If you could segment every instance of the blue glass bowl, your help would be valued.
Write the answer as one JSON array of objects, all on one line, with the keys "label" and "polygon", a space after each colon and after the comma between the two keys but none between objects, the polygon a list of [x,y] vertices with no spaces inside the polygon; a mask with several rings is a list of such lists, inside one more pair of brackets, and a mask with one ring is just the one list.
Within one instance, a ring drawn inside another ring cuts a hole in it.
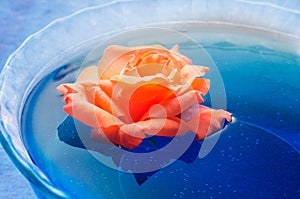
[{"label": "blue glass bowl", "polygon": [[[134,0],[130,1],[118,1],[99,6],[87,8],[61,19],[56,20],[43,29],[27,38],[25,42],[9,57],[0,75],[1,89],[1,132],[0,136],[2,144],[7,153],[17,167],[30,182],[39,197],[44,198],[70,198],[70,193],[57,187],[33,162],[23,142],[20,128],[21,114],[26,100],[31,90],[42,78],[62,65],[68,63],[77,58],[85,56],[95,47],[95,43],[102,43],[123,32],[148,27],[160,27],[175,30],[186,34],[204,45],[213,43],[228,42],[249,46],[257,44],[287,52],[300,53],[300,8],[300,3],[295,1],[273,1],[263,2],[251,0],[235,0],[231,1],[213,0],[177,0],[173,1],[163,0],[157,0],[143,1]],[[297,149],[298,143],[294,143],[293,147]],[[57,65],[58,60],[65,60]]]}]

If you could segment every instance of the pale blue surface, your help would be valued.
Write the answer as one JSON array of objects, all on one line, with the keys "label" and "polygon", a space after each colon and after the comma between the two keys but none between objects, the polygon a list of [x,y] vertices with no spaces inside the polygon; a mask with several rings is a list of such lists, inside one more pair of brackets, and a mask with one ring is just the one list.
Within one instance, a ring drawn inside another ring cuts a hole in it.
[{"label": "pale blue surface", "polygon": [[[67,1],[57,0],[53,0],[49,1],[45,0],[17,0],[13,1],[7,0],[1,0],[0,3],[0,65],[1,69],[8,57],[28,36],[44,27],[52,21],[58,18],[63,17],[83,8],[107,2],[109,0],[86,0],[82,1],[78,0]],[[28,182],[16,168],[6,154],[1,145],[0,146],[0,198],[12,198],[17,199],[36,198]]]}]

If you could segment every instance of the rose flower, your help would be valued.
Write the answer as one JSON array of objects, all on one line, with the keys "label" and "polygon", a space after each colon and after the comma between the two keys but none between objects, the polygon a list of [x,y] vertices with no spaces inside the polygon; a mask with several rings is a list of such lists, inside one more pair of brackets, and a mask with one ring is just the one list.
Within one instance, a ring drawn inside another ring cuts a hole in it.
[{"label": "rose flower", "polygon": [[179,53],[179,46],[176,45],[170,50],[158,45],[151,46],[128,47],[118,46],[111,46],[107,48],[97,67],[91,66],[82,71],[75,83],[63,84],[57,87],[57,90],[64,95],[63,98],[67,104],[63,107],[65,112],[75,118],[92,128],[91,133],[91,138],[101,142],[106,141],[127,148],[135,148],[146,138],[150,136],[161,136],[172,137],[190,132],[194,132],[197,141],[201,140],[222,128],[223,120],[231,121],[231,115],[227,111],[221,110],[214,110],[199,104],[204,101],[202,97],[208,93],[210,81],[203,77],[208,70],[207,67],[192,65],[192,61],[183,55]]}]

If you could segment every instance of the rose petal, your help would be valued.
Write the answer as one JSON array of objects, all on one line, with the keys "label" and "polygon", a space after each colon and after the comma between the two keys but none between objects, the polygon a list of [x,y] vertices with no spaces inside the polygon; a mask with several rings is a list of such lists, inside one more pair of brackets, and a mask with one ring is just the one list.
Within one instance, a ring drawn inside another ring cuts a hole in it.
[{"label": "rose petal", "polygon": [[162,85],[158,84],[148,83],[138,88],[134,91],[130,97],[129,102],[129,112],[133,121],[138,121],[149,109],[153,104],[156,104],[161,102],[170,97],[173,93],[170,89]]},{"label": "rose petal", "polygon": [[151,119],[144,121],[140,121],[135,123],[122,125],[120,129],[120,133],[126,134],[134,137],[138,137],[143,138],[147,135],[154,136],[161,136],[172,137],[186,133],[189,131],[189,127],[185,122],[180,120],[179,118],[173,117],[174,118],[156,119]]},{"label": "rose petal", "polygon": [[[172,96],[180,87],[172,87],[166,79],[162,77],[154,77],[150,79],[146,79],[140,78],[136,78],[136,83],[135,80],[130,81],[135,78],[128,78],[124,77],[117,82],[112,93],[112,100],[116,105],[116,106],[120,108],[125,115],[130,116],[125,120],[127,123],[137,121],[146,113],[153,104],[159,103]],[[175,91],[171,90],[174,89]]]},{"label": "rose petal", "polygon": [[165,79],[170,83],[175,84],[181,84],[186,83],[186,80],[182,78],[180,74],[177,69],[169,68],[162,64],[143,64],[145,65],[141,65],[136,68],[127,71],[124,75],[128,76],[132,76],[138,79],[145,78],[141,80],[157,77],[161,77]]},{"label": "rose petal", "polygon": [[155,118],[170,117],[178,115],[192,106],[203,102],[203,98],[196,91],[192,90],[189,91],[179,96],[174,96],[173,98],[165,100],[158,104],[154,104],[150,109],[140,120],[144,120],[150,118]]},{"label": "rose petal", "polygon": [[63,84],[56,89],[63,94],[64,94],[64,98],[67,104],[64,107],[64,111],[68,114],[84,123],[89,126],[96,128],[100,126],[104,128],[108,128],[112,126],[118,126],[124,123],[123,122],[108,112],[100,108],[93,104],[88,100],[89,96],[86,96],[86,94],[84,86],[79,84]]},{"label": "rose petal", "polygon": [[126,93],[127,93],[146,84],[155,84],[164,86],[170,89],[173,93],[180,94],[185,92],[189,89],[191,89],[190,85],[183,82],[183,84],[179,84],[176,82],[174,83],[169,81],[171,80],[166,77],[166,76],[160,73],[152,76],[141,77],[137,77],[125,75],[121,75],[115,76],[111,79],[111,81],[116,83],[113,94],[119,93],[117,94],[122,94],[126,95]]},{"label": "rose petal", "polygon": [[111,97],[115,86],[115,83],[109,80],[100,80],[99,79],[98,84],[100,87],[107,95]]},{"label": "rose petal", "polygon": [[195,78],[191,84],[192,89],[196,90],[200,92],[201,92],[202,95],[206,95],[208,92],[210,85],[210,81],[209,79],[199,78]]},{"label": "rose petal", "polygon": [[88,82],[97,83],[98,81],[98,73],[97,75],[98,68],[95,66],[91,66],[89,67],[88,67],[81,72],[76,81],[77,83],[84,82]]},{"label": "rose petal", "polygon": [[99,129],[93,129],[91,135],[92,139],[96,140],[94,141],[113,143],[117,145],[119,145],[126,148],[136,148],[142,141],[144,137],[140,136],[142,137],[130,136],[130,135],[123,132],[118,128],[115,128],[111,130],[98,128]]},{"label": "rose petal", "polygon": [[[212,109],[205,106],[199,105],[193,107],[186,111],[188,116],[190,113],[190,118],[185,119],[187,118],[182,117],[187,123],[190,127],[191,130],[196,133],[196,140],[198,141],[204,139],[205,137],[210,135],[222,129],[223,127],[223,122],[225,118],[228,122],[231,122],[232,118],[230,113],[221,109],[217,110]],[[181,114],[185,116],[185,113]]]},{"label": "rose petal", "polygon": [[181,70],[180,72],[182,76],[183,77],[189,82],[193,81],[195,78],[196,77],[201,77],[205,75],[209,70],[209,68],[208,67],[192,65],[185,65]]},{"label": "rose petal", "polygon": [[129,58],[129,54],[127,53],[131,50],[127,47],[117,46],[114,45],[107,48],[102,58],[99,62],[98,67],[98,78],[101,79],[109,79],[113,76],[119,74],[123,67],[127,65]]},{"label": "rose petal", "polygon": [[88,97],[90,103],[94,104],[98,107],[108,112],[118,118],[122,120],[125,118],[125,115],[119,108],[115,103],[115,102],[111,100],[110,96],[105,93],[98,85],[91,85],[83,84],[85,87],[86,92],[85,93]]},{"label": "rose petal", "polygon": [[137,56],[139,59],[134,63],[136,66],[151,65],[160,65],[168,67],[173,69],[174,68],[180,69],[182,67],[177,59],[167,50],[151,50],[153,51],[143,52],[144,51],[139,52],[140,56],[138,54]]},{"label": "rose petal", "polygon": [[178,53],[179,53],[180,48],[178,44],[175,44],[170,50],[175,52]]}]

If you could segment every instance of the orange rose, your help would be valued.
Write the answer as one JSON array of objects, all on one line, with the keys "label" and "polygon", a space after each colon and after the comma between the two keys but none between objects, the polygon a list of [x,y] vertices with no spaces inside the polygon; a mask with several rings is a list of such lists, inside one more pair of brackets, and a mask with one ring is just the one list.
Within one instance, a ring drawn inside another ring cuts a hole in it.
[{"label": "orange rose", "polygon": [[158,45],[150,46],[131,47],[113,46],[108,47],[99,63],[98,67],[92,66],[85,69],[79,76],[76,82],[71,84],[63,84],[57,87],[58,91],[64,95],[63,99],[67,103],[64,107],[64,111],[87,125],[92,127],[91,135],[94,140],[101,141],[109,141],[115,144],[128,148],[133,148],[138,146],[144,138],[154,135],[172,137],[189,132],[194,132],[198,141],[215,132],[221,129],[223,119],[231,122],[231,117],[229,113],[223,110],[214,110],[204,106],[198,105],[203,102],[202,96],[208,93],[210,80],[202,78],[209,69],[206,67],[192,65],[191,60],[179,53],[179,48],[177,44],[170,50]]}]

